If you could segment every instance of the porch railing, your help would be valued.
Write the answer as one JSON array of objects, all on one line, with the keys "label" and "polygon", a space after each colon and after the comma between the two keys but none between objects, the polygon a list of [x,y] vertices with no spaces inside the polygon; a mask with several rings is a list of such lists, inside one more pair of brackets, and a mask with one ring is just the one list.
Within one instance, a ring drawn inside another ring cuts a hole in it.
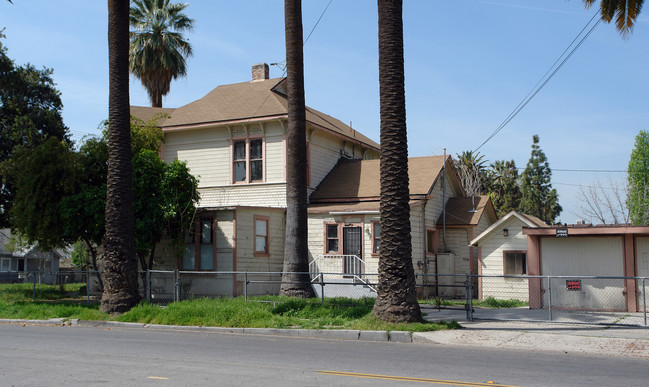
[{"label": "porch railing", "polygon": [[319,255],[309,263],[309,268],[312,282],[319,282],[321,278],[334,279],[350,279],[355,283],[360,283],[366,286],[376,293],[375,288],[365,276],[365,263],[363,259],[356,255]]}]

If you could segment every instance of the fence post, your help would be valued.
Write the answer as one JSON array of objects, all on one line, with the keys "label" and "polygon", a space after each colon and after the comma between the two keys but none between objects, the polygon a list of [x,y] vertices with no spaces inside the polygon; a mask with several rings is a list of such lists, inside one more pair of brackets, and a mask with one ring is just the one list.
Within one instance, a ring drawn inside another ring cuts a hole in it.
[{"label": "fence post", "polygon": [[33,273],[32,272],[33,276],[33,301],[36,301],[36,275]]},{"label": "fence post", "polygon": [[645,282],[646,278],[642,278],[642,308],[644,311],[644,326],[647,326],[647,288]]},{"label": "fence post", "polygon": [[552,321],[552,296],[551,277],[547,276],[548,282],[548,303],[549,317],[549,321]]},{"label": "fence post", "polygon": [[178,269],[176,269],[175,271],[174,269],[175,281],[175,285],[174,300],[175,302],[179,302],[180,300],[180,273]]},{"label": "fence post", "polygon": [[151,280],[150,271],[147,267],[145,281],[146,281],[145,286],[146,298],[147,302],[151,302]]},{"label": "fence post", "polygon": [[323,275],[321,272],[319,275],[321,290],[321,301],[324,305],[325,299],[324,288],[325,284],[324,283]]},{"label": "fence post", "polygon": [[248,278],[247,271],[245,271],[244,274],[244,301],[247,302],[247,298],[248,298],[247,294]]},{"label": "fence post", "polygon": [[87,268],[86,277],[86,288],[87,304],[90,304],[90,272],[89,268]]},{"label": "fence post", "polygon": [[472,295],[471,276],[471,271],[465,274],[465,304],[467,320],[469,321],[473,321]]}]

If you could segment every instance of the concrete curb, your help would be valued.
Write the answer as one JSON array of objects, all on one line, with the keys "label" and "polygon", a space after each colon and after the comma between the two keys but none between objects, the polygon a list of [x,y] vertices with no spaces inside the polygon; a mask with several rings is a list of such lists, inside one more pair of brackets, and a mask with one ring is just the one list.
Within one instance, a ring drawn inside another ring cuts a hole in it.
[{"label": "concrete curb", "polygon": [[115,328],[146,328],[162,330],[167,330],[237,334],[312,338],[359,341],[368,341],[409,343],[413,341],[409,331],[394,331],[390,332],[384,331],[341,330],[297,329],[251,328],[206,327],[200,326],[186,326],[151,324],[96,320],[61,319],[39,320],[9,319],[0,319],[0,323],[39,325],[64,325],[86,327]]}]

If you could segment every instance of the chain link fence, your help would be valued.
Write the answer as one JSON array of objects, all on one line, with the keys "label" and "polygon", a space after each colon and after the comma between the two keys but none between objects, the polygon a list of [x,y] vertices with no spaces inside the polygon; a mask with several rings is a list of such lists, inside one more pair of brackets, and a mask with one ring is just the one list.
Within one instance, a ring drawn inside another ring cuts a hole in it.
[{"label": "chain link fence", "polygon": [[[417,295],[427,319],[464,320],[506,320],[616,325],[648,326],[647,310],[649,278],[642,277],[548,276],[516,276],[460,274],[452,275],[418,274],[416,278]],[[282,272],[219,272],[150,270],[139,273],[140,291],[143,299],[159,304],[203,298],[243,296],[247,299],[261,296],[279,294],[282,278]],[[30,283],[34,301],[55,298],[90,303],[99,302],[103,289],[101,272],[87,271],[61,271],[57,273],[31,272],[18,273],[16,282]],[[343,298],[353,300],[376,297],[378,274],[364,273],[318,273],[308,273],[317,298]]]}]

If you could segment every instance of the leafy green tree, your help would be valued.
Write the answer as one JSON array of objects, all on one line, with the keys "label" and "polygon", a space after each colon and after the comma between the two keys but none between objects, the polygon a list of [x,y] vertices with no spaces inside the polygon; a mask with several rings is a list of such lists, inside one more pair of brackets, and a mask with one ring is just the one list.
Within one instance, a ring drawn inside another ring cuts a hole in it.
[{"label": "leafy green tree", "polygon": [[17,192],[11,211],[13,228],[26,237],[28,244],[37,244],[44,250],[65,246],[66,242],[62,237],[65,233],[65,223],[61,221],[60,216],[59,205],[65,196],[75,192],[77,184],[77,177],[75,171],[74,154],[64,142],[55,138],[50,138],[44,143],[32,150],[23,149],[16,154],[12,162],[13,174]]},{"label": "leafy green tree", "polygon": [[518,210],[520,205],[521,197],[521,192],[520,181],[517,167],[513,159],[510,161],[498,160],[491,164],[486,174],[489,183],[486,189],[487,194],[489,195],[499,218],[513,210]]},{"label": "leafy green tree", "polygon": [[635,140],[634,148],[631,153],[630,159],[627,170],[628,188],[626,203],[629,210],[631,223],[635,225],[645,225],[649,224],[649,132],[645,131],[640,131]]},{"label": "leafy green tree", "polygon": [[561,213],[562,209],[558,202],[558,195],[556,191],[551,185],[551,170],[545,154],[539,147],[539,135],[534,135],[531,155],[526,167],[522,174],[520,210],[527,214],[535,216],[549,224],[553,224],[556,218]]},{"label": "leafy green tree", "polygon": [[378,32],[380,111],[380,184],[381,188],[380,203],[380,218],[381,240],[378,273],[377,296],[373,310],[374,315],[383,320],[396,322],[421,320],[421,311],[416,299],[414,269],[412,263],[412,251],[410,222],[409,189],[405,87],[403,37],[402,0],[378,0]]},{"label": "leafy green tree", "polygon": [[192,55],[191,44],[183,38],[182,33],[193,29],[193,20],[187,17],[183,12],[189,4],[182,4],[172,3],[168,0],[134,0],[130,10],[130,22],[131,26],[130,39],[131,43],[129,52],[130,72],[140,79],[147,91],[153,107],[162,107],[162,97],[169,92],[172,79],[186,75],[186,58]]},{"label": "leafy green tree", "polygon": [[[644,1],[645,0],[601,0],[600,7],[602,19],[608,23],[615,19],[616,29],[626,38],[632,31],[635,23],[641,11]],[[585,4],[586,8],[588,8],[598,0],[582,0]]]},{"label": "leafy green tree", "polygon": [[0,35],[0,227],[10,227],[10,211],[15,192],[15,183],[9,176],[10,167],[7,163],[17,151],[22,148],[33,149],[51,137],[70,142],[68,129],[63,123],[61,114],[62,104],[59,93],[51,76],[54,71],[46,68],[39,70],[29,64],[22,66],[18,66],[7,56],[7,49],[3,44],[1,39],[5,37],[1,30]]}]

